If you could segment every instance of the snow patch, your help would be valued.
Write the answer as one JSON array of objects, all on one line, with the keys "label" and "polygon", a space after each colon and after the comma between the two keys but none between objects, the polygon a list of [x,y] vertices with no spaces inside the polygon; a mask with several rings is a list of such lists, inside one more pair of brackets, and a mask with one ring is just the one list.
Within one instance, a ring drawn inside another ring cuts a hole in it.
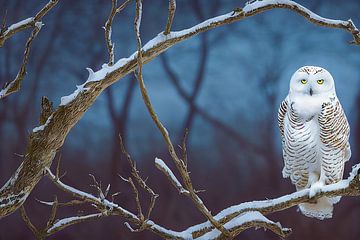
[{"label": "snow patch", "polygon": [[7,32],[11,31],[20,27],[23,25],[26,25],[33,21],[35,19],[32,17],[25,19],[9,26],[7,29],[7,30],[4,34],[5,36]]},{"label": "snow patch", "polygon": [[39,131],[43,131],[45,128],[50,122],[53,116],[54,115],[50,115],[45,123],[46,124],[44,124],[40,126],[36,127],[32,130],[34,133]]},{"label": "snow patch", "polygon": [[78,95],[78,94],[88,90],[89,89],[84,87],[85,84],[81,84],[83,85],[78,85],[76,86],[77,88],[73,93],[67,96],[65,96],[61,97],[61,101],[60,106],[62,106],[66,105],[74,100]]}]

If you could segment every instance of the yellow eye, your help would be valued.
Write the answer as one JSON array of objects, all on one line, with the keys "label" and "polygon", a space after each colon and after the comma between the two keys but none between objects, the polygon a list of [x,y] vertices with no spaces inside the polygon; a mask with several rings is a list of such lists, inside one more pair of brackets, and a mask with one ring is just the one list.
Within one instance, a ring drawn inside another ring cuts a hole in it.
[{"label": "yellow eye", "polygon": [[319,79],[321,80],[317,80],[317,83],[321,85],[322,84],[324,83],[324,79]]},{"label": "yellow eye", "polygon": [[306,79],[302,79],[301,82],[302,84],[306,84],[307,82],[307,80]]}]

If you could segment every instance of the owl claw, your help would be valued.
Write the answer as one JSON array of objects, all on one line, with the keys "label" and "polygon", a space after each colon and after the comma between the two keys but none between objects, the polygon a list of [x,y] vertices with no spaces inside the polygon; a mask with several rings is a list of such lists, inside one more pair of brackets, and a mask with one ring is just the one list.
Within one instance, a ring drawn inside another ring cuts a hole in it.
[{"label": "owl claw", "polygon": [[314,196],[318,193],[320,193],[322,188],[324,185],[324,183],[320,181],[318,181],[311,185],[309,192],[309,198],[315,197]]}]

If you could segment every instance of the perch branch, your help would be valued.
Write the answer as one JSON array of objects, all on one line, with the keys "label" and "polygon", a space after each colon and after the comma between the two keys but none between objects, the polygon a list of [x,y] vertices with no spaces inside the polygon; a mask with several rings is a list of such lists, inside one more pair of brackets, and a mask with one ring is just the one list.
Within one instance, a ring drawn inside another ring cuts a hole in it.
[{"label": "perch branch", "polygon": [[[246,202],[226,208],[214,216],[225,228],[229,230],[234,237],[249,228],[256,227],[263,227],[272,231],[281,237],[285,237],[290,234],[291,229],[281,227],[280,223],[275,223],[264,216],[296,206],[301,203],[312,201],[325,196],[329,197],[340,196],[360,196],[360,164],[354,166],[348,178],[334,184],[324,186],[318,191],[314,197],[309,198],[309,189],[307,189],[273,199],[258,201]],[[143,228],[149,230],[165,239],[181,239],[185,240],[194,239],[204,239],[209,240],[228,239],[208,221],[200,224],[194,225],[182,231],[177,231],[169,230],[157,224],[150,220],[146,220]],[[138,224],[141,222],[136,215],[114,203],[105,199],[103,200],[90,194],[69,186],[63,183],[47,168],[49,178],[62,190],[82,200],[87,199],[86,201],[94,204],[97,209],[107,209],[107,214],[101,215],[104,217],[111,215],[119,216],[127,220]],[[79,223],[75,221],[63,227]]]}]

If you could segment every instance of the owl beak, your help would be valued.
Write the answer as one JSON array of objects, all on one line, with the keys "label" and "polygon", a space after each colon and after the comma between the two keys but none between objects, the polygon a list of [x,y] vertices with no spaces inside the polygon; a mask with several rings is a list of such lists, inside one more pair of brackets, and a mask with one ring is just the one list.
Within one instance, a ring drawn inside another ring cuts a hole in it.
[{"label": "owl beak", "polygon": [[313,91],[311,87],[309,92],[310,96],[314,95],[313,94]]}]

